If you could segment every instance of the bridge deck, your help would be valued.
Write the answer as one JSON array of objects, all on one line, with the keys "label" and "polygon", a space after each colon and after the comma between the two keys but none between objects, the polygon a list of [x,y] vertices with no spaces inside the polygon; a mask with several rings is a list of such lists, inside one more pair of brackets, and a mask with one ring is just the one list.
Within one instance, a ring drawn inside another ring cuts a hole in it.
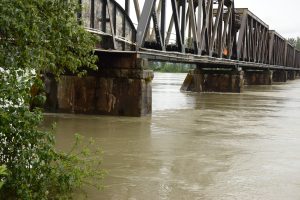
[{"label": "bridge deck", "polygon": [[131,57],[134,53],[136,58],[140,58],[147,59],[151,61],[171,62],[174,63],[198,64],[199,64],[199,67],[208,68],[238,68],[240,67],[244,69],[265,70],[269,69],[272,70],[289,70],[300,71],[300,68],[297,68],[282,66],[265,64],[261,63],[248,62],[244,61],[233,60],[222,58],[217,58],[208,56],[204,56],[191,54],[176,52],[171,52],[163,51],[148,49],[142,49],[139,51],[125,51],[111,50],[95,49],[96,53],[99,55],[101,60],[101,55],[105,56],[105,54],[109,54],[117,56],[120,55],[124,56],[127,55],[131,55]]}]

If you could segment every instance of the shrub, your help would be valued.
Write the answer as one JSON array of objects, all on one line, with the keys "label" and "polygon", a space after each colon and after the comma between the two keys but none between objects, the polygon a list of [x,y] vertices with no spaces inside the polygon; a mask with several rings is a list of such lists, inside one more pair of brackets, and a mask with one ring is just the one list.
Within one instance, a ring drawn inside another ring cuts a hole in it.
[{"label": "shrub", "polygon": [[[87,32],[79,25],[75,14],[78,10],[77,0],[13,0],[0,0],[0,145],[0,166],[5,164],[7,168],[7,176],[0,192],[0,199],[51,199],[68,198],[72,196],[71,192],[82,186],[91,177],[101,180],[104,173],[99,168],[98,160],[101,156],[100,151],[95,151],[96,156],[91,163],[86,156],[86,148],[74,155],[74,150],[68,154],[56,151],[54,147],[55,142],[53,133],[49,131],[40,131],[40,125],[43,120],[41,109],[31,109],[29,104],[36,101],[43,103],[45,99],[42,89],[43,85],[40,77],[46,72],[50,72],[58,76],[67,70],[74,73],[84,74],[83,67],[96,69],[96,57],[92,53],[96,38]],[[32,99],[30,92],[33,86],[41,91]],[[78,140],[74,147],[78,147]]]},{"label": "shrub", "polygon": [[6,170],[6,166],[5,165],[1,165],[3,166],[0,166],[0,191],[3,186],[5,181],[4,178],[7,174]]}]

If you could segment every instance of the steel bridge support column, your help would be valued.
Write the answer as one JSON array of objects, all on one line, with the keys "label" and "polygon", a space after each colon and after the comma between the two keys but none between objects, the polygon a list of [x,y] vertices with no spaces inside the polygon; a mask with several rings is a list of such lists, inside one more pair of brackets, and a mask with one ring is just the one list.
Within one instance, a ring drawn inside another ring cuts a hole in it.
[{"label": "steel bridge support column", "polygon": [[244,86],[244,73],[242,70],[234,69],[202,69],[198,67],[194,70],[190,71],[185,80],[181,88],[182,91],[203,92],[221,92],[242,93]]},{"label": "steel bridge support column", "polygon": [[245,76],[244,74],[245,81],[245,85],[272,85],[273,75],[273,71],[269,70],[263,70],[265,71],[257,70],[245,70]]},{"label": "steel bridge support column", "polygon": [[62,75],[58,83],[53,84],[54,78],[45,85],[53,88],[48,90],[51,98],[47,101],[50,103],[47,110],[53,112],[75,113],[90,114],[118,115],[121,116],[135,116],[137,117],[151,114],[152,110],[152,88],[153,70],[144,70],[147,66],[147,60],[141,59],[134,53],[129,54],[123,53],[99,53],[99,67],[98,71],[90,71],[86,77],[79,78],[79,77],[72,75]]},{"label": "steel bridge support column", "polygon": [[285,70],[274,70],[273,73],[273,82],[287,82],[288,78],[288,72]]}]

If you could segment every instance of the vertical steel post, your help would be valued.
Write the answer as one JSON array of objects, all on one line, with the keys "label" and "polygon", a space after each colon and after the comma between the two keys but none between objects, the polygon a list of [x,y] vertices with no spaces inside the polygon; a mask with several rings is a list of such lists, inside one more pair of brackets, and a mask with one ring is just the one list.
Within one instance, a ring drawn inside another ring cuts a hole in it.
[{"label": "vertical steel post", "polygon": [[[133,0],[135,8],[137,19],[139,22],[140,18],[141,13],[139,4],[138,0]],[[145,2],[144,5],[146,2],[145,0]]]},{"label": "vertical steel post", "polygon": [[198,37],[197,35],[198,41],[198,49],[199,47],[198,54],[200,55],[202,54],[201,43],[201,38],[202,26],[202,22],[203,18],[202,20],[203,8],[203,0],[198,0],[198,16],[197,31]]},{"label": "vertical steel post", "polygon": [[95,4],[94,0],[91,0],[91,8],[90,23],[90,28],[95,28],[95,9],[94,8]]},{"label": "vertical steel post", "polygon": [[106,33],[106,25],[107,19],[106,17],[107,13],[106,15],[107,11],[106,13],[107,9],[107,4],[106,0],[104,0],[102,6],[101,10],[102,9],[101,23],[102,27],[101,28],[104,33]]},{"label": "vertical steel post", "polygon": [[138,49],[144,45],[146,33],[148,30],[149,25],[152,14],[152,13],[155,3],[156,0],[149,0],[145,1],[144,5],[140,18],[137,29],[137,44],[136,48]]},{"label": "vertical steel post", "polygon": [[130,1],[132,0],[125,0],[125,11],[128,16],[130,13]]},{"label": "vertical steel post", "polygon": [[181,13],[181,34],[183,46],[184,49],[185,47],[185,37],[186,21],[186,6],[187,0],[181,0],[181,10],[182,8]]},{"label": "vertical steel post", "polygon": [[116,49],[117,49],[115,38],[115,29],[114,22],[116,17],[115,16],[113,17],[111,9],[111,5],[110,0],[104,0],[106,1],[106,5],[108,13],[110,25],[112,37],[113,43],[113,48]]},{"label": "vertical steel post", "polygon": [[183,46],[182,36],[180,31],[179,22],[178,12],[177,1],[175,0],[171,0],[172,7],[173,11],[174,22],[176,31],[176,38],[179,49],[182,52],[186,51],[185,50]]},{"label": "vertical steel post", "polygon": [[161,21],[160,26],[161,24],[160,30],[161,28],[161,34],[163,45],[164,47],[165,45],[165,34],[166,18],[166,0],[160,0],[162,1],[161,4]]}]

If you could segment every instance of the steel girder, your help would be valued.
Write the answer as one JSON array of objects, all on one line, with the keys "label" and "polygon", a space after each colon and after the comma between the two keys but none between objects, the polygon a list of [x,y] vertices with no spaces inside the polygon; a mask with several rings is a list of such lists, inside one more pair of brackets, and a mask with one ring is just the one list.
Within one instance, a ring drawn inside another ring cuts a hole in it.
[{"label": "steel girder", "polygon": [[136,31],[135,27],[131,20],[129,16],[130,0],[125,0],[125,9],[121,6],[114,0],[81,0],[82,7],[82,11],[80,15],[84,26],[87,30],[96,34],[102,35],[102,41],[96,46],[100,48],[120,50],[135,50]]},{"label": "steel girder", "polygon": [[276,31],[269,31],[269,64],[274,65],[291,67],[300,68],[300,51],[298,50],[284,38],[277,33]]},{"label": "steel girder", "polygon": [[286,53],[285,51],[286,57],[285,62],[285,66],[289,67],[293,67],[294,65],[295,59],[294,61],[295,57],[295,47],[287,41],[286,42]]},{"label": "steel girder", "polygon": [[298,68],[300,68],[300,51],[296,49],[295,52],[294,60],[294,64],[293,67]]},{"label": "steel girder", "polygon": [[286,54],[285,55],[286,42],[285,38],[284,38],[274,30],[270,30],[269,33],[269,64],[273,65],[284,66],[285,66]]},{"label": "steel girder", "polygon": [[[234,52],[233,48],[235,43],[235,38],[232,34],[234,27],[234,3],[230,0],[221,0],[217,1],[211,0],[171,0],[172,15],[167,33],[165,33],[165,16],[166,4],[164,0],[162,4],[161,0],[146,0],[141,16],[143,16],[139,22],[137,30],[138,35],[137,40],[137,50],[140,48],[149,48],[153,47],[157,49],[165,49],[173,51],[186,52],[202,55],[231,58]],[[158,28],[161,34],[159,38],[163,41],[148,41],[152,43],[152,45],[147,45],[147,36],[146,34],[149,30],[149,24],[151,16],[151,12],[157,3],[160,5],[161,9],[160,15],[161,23],[154,23],[153,27]],[[174,26],[176,42],[172,44],[170,42],[171,32]]]},{"label": "steel girder", "polygon": [[[102,35],[102,42],[98,46],[99,48],[108,49],[137,51],[147,49],[154,49],[164,51],[174,51],[212,57],[221,58],[274,65],[279,66],[300,67],[300,51],[297,50],[275,31],[269,31],[269,26],[247,9],[235,9],[234,4],[234,0],[145,0],[142,6],[138,0],[126,0],[123,7],[114,0],[79,0],[84,10],[78,16],[88,30],[94,33]],[[138,22],[135,26],[130,18],[130,11],[131,5],[134,6],[135,16]],[[168,18],[170,20],[167,25]]]},{"label": "steel girder", "polygon": [[238,39],[237,50],[237,59],[239,60],[252,62],[259,63],[268,63],[269,51],[268,41],[269,35],[269,26],[262,21],[256,16],[247,9],[236,9],[236,15],[239,20],[239,27],[237,35]]},{"label": "steel girder", "polygon": [[[141,15],[141,19],[138,24],[137,31],[137,49],[142,48],[167,49],[165,50],[172,51],[187,52],[202,55],[231,58],[234,51],[235,38],[232,34],[234,31],[234,5],[232,0],[220,0],[216,1],[212,0],[170,0],[172,10],[168,14],[165,10],[165,1],[159,0],[147,0],[144,5]],[[156,13],[160,15],[157,17],[161,19],[161,23],[154,22],[153,28],[160,30],[160,37],[156,37],[156,41],[150,40],[147,38],[147,34],[151,17],[154,18],[150,11],[156,9],[156,4],[160,5],[161,11]],[[167,33],[165,33],[165,20],[167,14],[172,15]],[[171,32],[174,26],[176,42],[174,43],[170,43]]]}]

